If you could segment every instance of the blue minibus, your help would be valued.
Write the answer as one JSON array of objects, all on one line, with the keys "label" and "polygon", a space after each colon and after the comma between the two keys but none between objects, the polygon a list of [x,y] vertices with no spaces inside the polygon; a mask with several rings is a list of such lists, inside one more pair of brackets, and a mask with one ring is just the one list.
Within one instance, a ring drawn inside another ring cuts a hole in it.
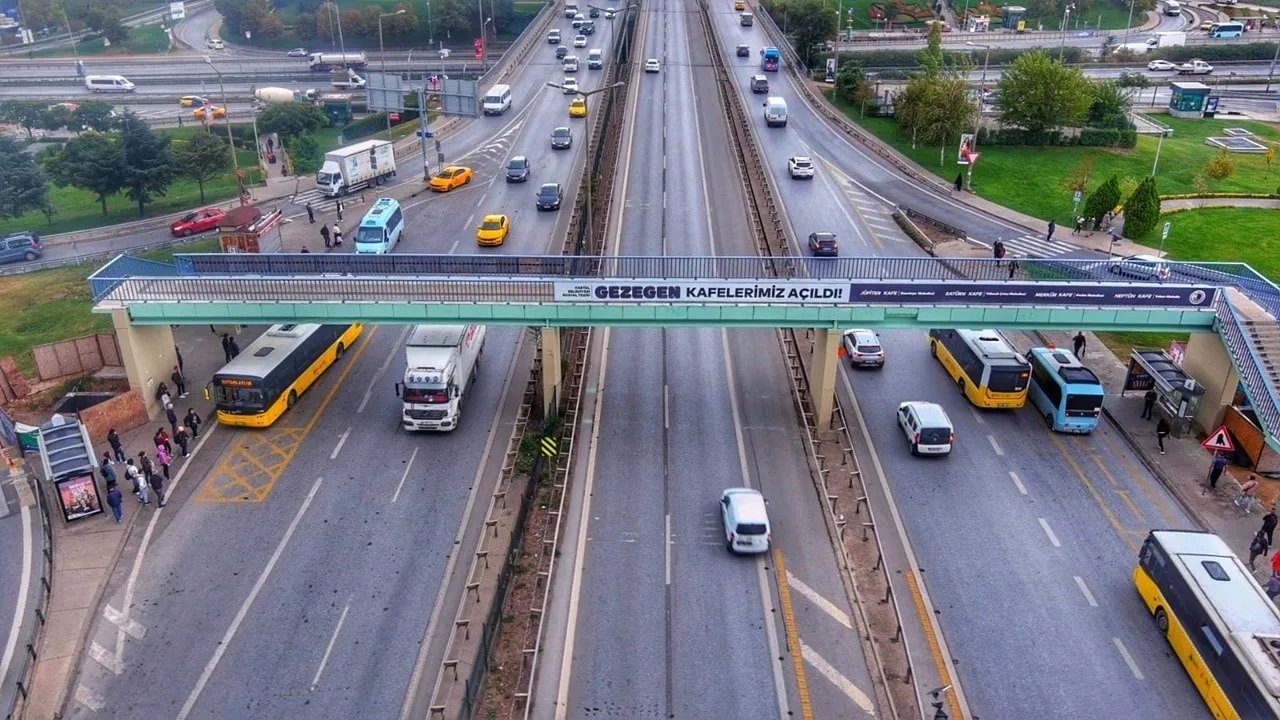
[{"label": "blue minibus", "polygon": [[1039,347],[1030,349],[1026,354],[1031,370],[1028,397],[1050,428],[1060,433],[1089,434],[1098,426],[1105,391],[1098,377],[1072,353],[1063,349]]},{"label": "blue minibus", "polygon": [[357,230],[355,241],[356,254],[386,254],[391,252],[398,242],[403,232],[405,223],[402,209],[397,200],[390,198],[379,198],[363,218]]},{"label": "blue minibus", "polygon": [[1240,22],[1219,22],[1213,24],[1210,28],[1209,33],[1209,37],[1214,38],[1237,38],[1242,36],[1245,31],[1245,25]]}]

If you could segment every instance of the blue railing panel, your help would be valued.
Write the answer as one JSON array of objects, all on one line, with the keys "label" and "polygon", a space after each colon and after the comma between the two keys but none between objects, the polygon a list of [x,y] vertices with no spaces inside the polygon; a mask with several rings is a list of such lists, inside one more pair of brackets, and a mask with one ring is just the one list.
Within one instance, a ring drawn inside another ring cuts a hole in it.
[{"label": "blue railing panel", "polygon": [[113,259],[89,277],[92,295],[95,302],[99,301],[117,287],[124,280],[135,277],[177,277],[178,269],[175,265],[138,258],[122,254]]},{"label": "blue railing panel", "polygon": [[1242,383],[1269,443],[1280,451],[1280,394],[1273,385],[1259,360],[1259,355],[1241,318],[1226,295],[1220,299],[1218,318],[1219,333],[1231,355]]}]

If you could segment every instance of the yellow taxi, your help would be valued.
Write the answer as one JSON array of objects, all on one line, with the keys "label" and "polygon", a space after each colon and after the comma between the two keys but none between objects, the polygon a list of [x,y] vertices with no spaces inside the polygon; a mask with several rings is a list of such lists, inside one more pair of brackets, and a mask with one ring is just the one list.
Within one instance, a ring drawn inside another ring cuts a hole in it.
[{"label": "yellow taxi", "polygon": [[432,177],[429,186],[431,190],[439,192],[446,192],[471,182],[473,178],[473,172],[471,168],[462,166],[447,166]]},{"label": "yellow taxi", "polygon": [[226,117],[226,108],[218,106],[207,105],[196,109],[192,113],[194,117],[202,120],[206,118],[206,113],[208,113],[212,119],[218,119]]},{"label": "yellow taxi", "polygon": [[182,96],[179,101],[180,107],[193,107],[200,106],[205,104],[205,100],[202,96],[188,95],[186,96]]},{"label": "yellow taxi", "polygon": [[497,246],[503,244],[509,231],[509,220],[506,214],[493,214],[484,216],[480,225],[477,230],[477,245],[486,246]]},{"label": "yellow taxi", "polygon": [[582,97],[576,97],[569,103],[569,117],[574,117],[585,118],[588,112],[586,99]]},{"label": "yellow taxi", "polygon": [[744,11],[746,9],[746,5],[745,0],[735,0],[734,6],[734,10],[740,12]]}]

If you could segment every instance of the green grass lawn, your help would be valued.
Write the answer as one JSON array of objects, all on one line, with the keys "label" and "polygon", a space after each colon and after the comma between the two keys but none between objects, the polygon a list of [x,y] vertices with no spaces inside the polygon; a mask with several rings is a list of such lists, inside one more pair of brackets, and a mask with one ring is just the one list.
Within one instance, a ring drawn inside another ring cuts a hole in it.
[{"label": "green grass lawn", "polygon": [[1156,348],[1168,351],[1171,342],[1176,341],[1186,342],[1189,336],[1185,333],[1155,333],[1133,332],[1097,332],[1097,336],[1118,359],[1127,362],[1134,348]]},{"label": "green grass lawn", "polygon": [[1171,222],[1169,238],[1164,244],[1165,252],[1174,259],[1185,260],[1240,262],[1246,263],[1274,282],[1280,281],[1280,210],[1261,208],[1235,208],[1226,207],[1197,209],[1163,214],[1160,224],[1138,242],[1156,249],[1161,245],[1160,235],[1164,221]]},{"label": "green grass lawn", "polygon": [[130,29],[128,37],[123,45],[106,46],[100,38],[81,41],[77,44],[74,52],[67,46],[44,49],[30,53],[32,57],[99,56],[164,53],[168,51],[168,38],[161,25],[155,24]]},{"label": "green grass lawn", "polygon": [[[1101,29],[1124,28],[1129,20],[1129,7],[1127,3],[1110,2],[1106,0],[1099,0],[1089,11],[1084,13],[1078,19],[1074,14],[1070,20],[1071,29],[1098,29],[1101,14]],[[874,27],[868,11],[872,4],[880,4],[893,7],[891,0],[827,0],[833,9],[853,9],[853,18],[852,29],[857,30],[882,29]],[[1061,15],[1057,14],[1053,17],[1043,18],[1043,25],[1046,30],[1056,30],[1061,20]],[[1134,12],[1133,21],[1135,27],[1145,20],[1145,15],[1140,9]],[[963,1],[953,4],[958,17],[966,6]],[[1027,18],[1028,27],[1035,30],[1040,18]],[[977,6],[976,0],[967,4],[971,10]],[[913,23],[911,27],[921,27],[921,23]],[[993,17],[993,27],[1000,19]],[[842,21],[842,28],[848,26]]]},{"label": "green grass lawn", "polygon": [[[139,220],[137,205],[123,193],[110,197],[107,203],[107,214],[103,215],[96,196],[86,191],[71,187],[61,188],[50,185],[49,192],[50,198],[57,211],[50,224],[42,213],[31,213],[12,219],[0,220],[0,233],[29,229],[46,235]],[[147,217],[167,214],[200,205],[198,186],[192,181],[178,180],[169,187],[165,196],[155,198],[147,209]],[[212,204],[235,197],[236,188],[233,171],[228,170],[226,174],[205,184],[205,204]],[[257,177],[255,154],[251,150],[238,149],[237,156],[241,168],[247,169],[251,182],[255,182]],[[157,130],[176,139],[184,139],[204,129],[196,127]]]},{"label": "green grass lawn", "polygon": [[[10,276],[0,277],[0,297],[4,297],[9,312],[0,313],[0,357],[14,357],[19,369],[28,377],[33,377],[34,363],[29,350],[34,346],[78,337],[111,329],[110,316],[89,312],[92,305],[87,278],[104,263],[94,262],[80,265]],[[168,262],[179,252],[217,252],[219,245],[217,239],[204,239],[139,254],[143,258]]]},{"label": "green grass lawn", "polygon": [[[1095,162],[1090,184],[1090,190],[1116,173],[1122,182],[1127,178],[1138,182],[1150,173],[1158,143],[1157,139],[1141,135],[1134,149],[1065,147],[979,146],[982,155],[973,172],[973,185],[979,196],[1029,215],[1069,226],[1072,220],[1072,192],[1063,185],[1086,156]],[[1194,178],[1219,151],[1203,143],[1206,136],[1220,135],[1223,127],[1245,127],[1261,140],[1280,144],[1280,129],[1270,124],[1239,119],[1185,120],[1163,116],[1158,119],[1174,129],[1174,135],[1162,142],[1156,185],[1161,195],[1196,192]],[[956,148],[947,148],[940,166],[938,146],[911,148],[910,138],[901,135],[893,118],[859,118],[856,109],[842,102],[836,103],[857,123],[946,181],[951,182],[964,167],[955,163]],[[1270,193],[1280,184],[1280,161],[1270,173],[1262,155],[1232,154],[1236,169],[1234,174],[1220,181],[1207,179],[1209,192]]]}]

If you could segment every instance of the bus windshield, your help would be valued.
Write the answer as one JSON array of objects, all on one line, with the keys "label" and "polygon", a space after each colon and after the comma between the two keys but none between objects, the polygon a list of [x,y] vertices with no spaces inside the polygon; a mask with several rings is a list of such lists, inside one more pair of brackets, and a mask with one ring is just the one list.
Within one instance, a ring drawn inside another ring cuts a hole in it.
[{"label": "bus windshield", "polygon": [[1026,369],[1014,367],[1009,368],[991,367],[988,389],[992,392],[1020,392],[1026,389],[1029,374]]},{"label": "bus windshield", "polygon": [[1103,396],[1099,394],[1068,394],[1066,401],[1066,411],[1068,415],[1079,416],[1091,416],[1097,413],[1102,407]]},{"label": "bus windshield", "polygon": [[[233,410],[261,410],[264,406],[264,396],[261,388],[242,380],[223,380],[215,379],[214,385],[215,395],[215,402],[218,407]],[[241,386],[232,386],[233,382]]]},{"label": "bus windshield", "polygon": [[385,237],[385,233],[381,227],[373,226],[369,227],[359,227],[356,239],[356,243],[372,243],[383,244]]}]

